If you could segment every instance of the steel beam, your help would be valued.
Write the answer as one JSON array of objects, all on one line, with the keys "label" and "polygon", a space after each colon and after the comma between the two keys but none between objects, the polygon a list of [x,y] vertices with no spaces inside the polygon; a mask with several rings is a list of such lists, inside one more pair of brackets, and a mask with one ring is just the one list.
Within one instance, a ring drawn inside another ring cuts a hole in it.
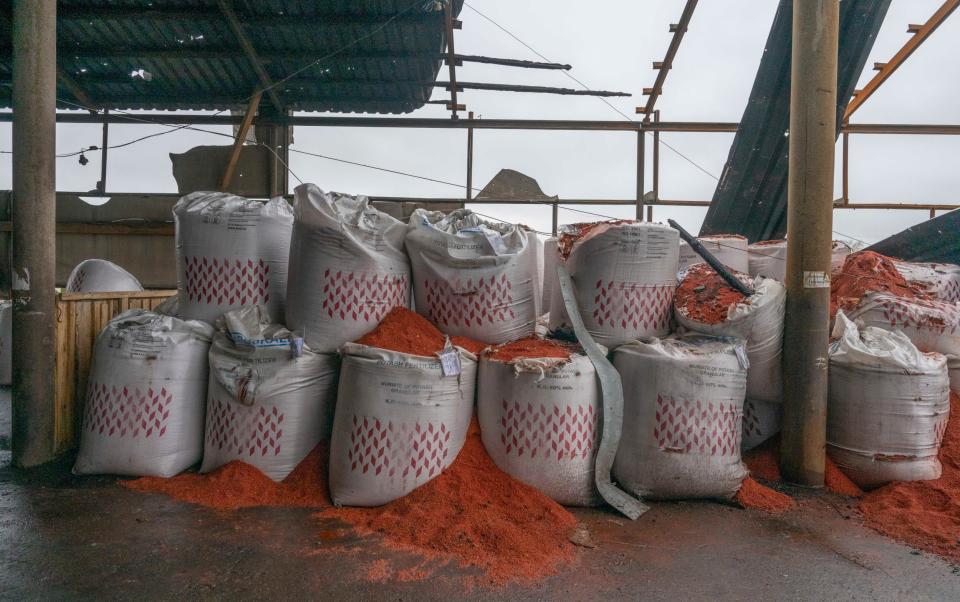
[{"label": "steel beam", "polygon": [[788,481],[814,487],[823,487],[826,438],[831,255],[838,55],[839,33],[839,0],[820,0],[816,2],[793,2],[788,197],[786,284],[787,292],[783,347],[783,419],[780,461],[783,476]]},{"label": "steel beam", "polygon": [[12,220],[18,226],[13,235],[12,272],[13,321],[12,332],[13,350],[12,441],[13,461],[19,467],[29,467],[45,463],[56,457],[57,403],[54,377],[56,370],[55,232],[56,72],[56,0],[15,0],[13,7],[13,101],[16,117],[13,123],[13,187]]},{"label": "steel beam", "polygon": [[878,72],[861,90],[855,91],[852,99],[847,106],[843,118],[845,124],[857,109],[865,103],[879,88],[912,54],[960,5],[960,0],[947,0],[921,27],[911,26],[908,30],[913,35],[887,63],[875,63]]},{"label": "steel beam", "polygon": [[698,0],[687,0],[678,23],[669,27],[673,35],[663,62],[654,63],[654,68],[658,71],[654,86],[650,89],[648,98],[644,107],[638,107],[636,112],[645,114],[645,120],[649,120],[654,110],[657,100],[662,93],[664,84],[688,27]]},{"label": "steel beam", "polygon": [[450,93],[450,101],[451,119],[455,120],[458,119],[458,104],[457,99],[458,89],[456,75],[456,68],[455,49],[453,27],[453,9],[452,2],[447,2],[444,7],[445,39],[447,61],[449,77],[449,84],[446,88]]},{"label": "steel beam", "polygon": [[283,104],[276,92],[274,83],[271,77],[266,71],[249,37],[246,33],[243,26],[232,7],[231,0],[217,0],[218,7],[251,66],[260,81],[264,91],[277,111],[282,113],[284,109]]}]

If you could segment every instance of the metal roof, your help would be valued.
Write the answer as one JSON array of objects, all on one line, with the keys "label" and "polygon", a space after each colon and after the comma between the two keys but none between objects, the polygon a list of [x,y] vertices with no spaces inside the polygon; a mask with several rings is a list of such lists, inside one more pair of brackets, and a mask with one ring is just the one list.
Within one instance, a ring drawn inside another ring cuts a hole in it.
[{"label": "metal roof", "polygon": [[[86,105],[82,97],[102,109],[240,109],[262,81],[242,37],[246,37],[268,79],[281,84],[272,89],[284,109],[308,111],[403,113],[418,109],[430,98],[441,63],[445,40],[443,1],[433,0],[58,0],[58,97]],[[12,51],[9,34],[0,44],[0,81],[9,82],[12,74]],[[10,107],[11,95],[9,86],[0,86],[0,106]],[[9,30],[11,17],[9,5],[0,9],[0,25]],[[241,34],[230,23],[229,13],[234,12]],[[458,14],[464,0],[454,0],[454,15]]]}]

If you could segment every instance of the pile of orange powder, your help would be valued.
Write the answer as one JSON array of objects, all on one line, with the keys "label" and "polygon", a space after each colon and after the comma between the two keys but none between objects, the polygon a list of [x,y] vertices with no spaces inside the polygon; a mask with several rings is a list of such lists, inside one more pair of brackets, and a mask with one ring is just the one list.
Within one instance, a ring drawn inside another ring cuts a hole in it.
[{"label": "pile of orange powder", "polygon": [[883,292],[907,299],[930,299],[929,295],[923,291],[921,285],[909,282],[902,276],[890,258],[872,251],[862,251],[848,255],[840,271],[833,274],[831,284],[831,317],[840,309],[850,311],[856,307],[864,295],[871,292]]},{"label": "pile of orange powder", "polygon": [[[731,287],[715,270],[705,263],[696,263],[688,269],[684,278],[676,290],[674,300],[675,307],[690,319],[706,324],[717,324],[726,320],[730,306],[743,302],[746,298],[743,294]],[[735,273],[738,277],[743,275]]]},{"label": "pile of orange powder", "polygon": [[[356,341],[359,344],[410,354],[433,357],[442,351],[447,337],[426,318],[407,308],[397,307],[390,311],[376,328]],[[487,344],[460,336],[450,337],[452,344],[461,347],[472,353],[477,354],[485,348]]]}]

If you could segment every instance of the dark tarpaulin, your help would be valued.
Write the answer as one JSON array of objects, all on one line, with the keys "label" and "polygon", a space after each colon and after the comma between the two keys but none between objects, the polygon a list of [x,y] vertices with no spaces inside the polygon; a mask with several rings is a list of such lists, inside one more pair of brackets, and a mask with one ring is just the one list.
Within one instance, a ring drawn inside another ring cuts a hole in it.
[{"label": "dark tarpaulin", "polygon": [[869,247],[869,250],[909,261],[954,263],[960,265],[960,210],[955,210],[921,223],[883,240]]},{"label": "dark tarpaulin", "polygon": [[[791,58],[793,0],[781,0],[775,16],[751,93],[719,182],[701,230],[700,235],[731,233],[744,235],[751,242],[783,238],[786,232],[788,152]],[[846,0],[840,3],[840,20],[838,66],[837,122],[838,126],[861,73],[890,4],[890,0]]]}]

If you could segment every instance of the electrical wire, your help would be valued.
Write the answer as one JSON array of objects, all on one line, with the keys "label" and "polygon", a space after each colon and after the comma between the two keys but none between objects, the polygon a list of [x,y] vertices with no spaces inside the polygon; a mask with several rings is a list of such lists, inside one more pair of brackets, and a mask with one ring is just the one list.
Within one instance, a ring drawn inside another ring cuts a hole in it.
[{"label": "electrical wire", "polygon": [[[518,42],[544,61],[553,62],[547,57],[542,54],[487,15],[483,13],[465,1],[463,6],[465,6]],[[702,172],[719,182],[719,178],[673,146],[666,142],[661,135],[657,139],[659,143],[675,153]],[[604,97],[596,97],[626,120],[632,122],[636,121],[624,113]],[[567,71],[563,69],[562,74],[579,84],[584,89],[588,91],[593,91],[590,87]],[[652,135],[649,131],[647,135]]]}]

